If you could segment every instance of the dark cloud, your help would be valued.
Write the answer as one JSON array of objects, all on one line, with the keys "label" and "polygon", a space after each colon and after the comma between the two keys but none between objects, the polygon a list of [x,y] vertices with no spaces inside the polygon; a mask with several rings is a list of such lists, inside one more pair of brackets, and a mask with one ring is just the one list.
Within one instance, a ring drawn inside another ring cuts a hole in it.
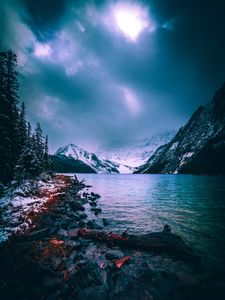
[{"label": "dark cloud", "polygon": [[[224,6],[223,1],[178,1],[174,0],[130,1],[87,1],[57,0],[47,1],[15,0],[2,0],[0,6],[0,38],[4,47],[13,49],[18,54],[21,89],[21,98],[26,102],[31,122],[41,121],[45,130],[49,135],[52,150],[71,141],[92,151],[101,144],[119,143],[124,144],[163,130],[177,129],[186,122],[191,113],[201,104],[209,100],[225,79],[225,41],[224,36],[225,20],[223,16]],[[121,3],[125,6],[132,4],[141,16],[143,31],[138,35],[135,30],[129,31],[126,24],[122,23],[116,26],[112,8],[120,7]]]}]

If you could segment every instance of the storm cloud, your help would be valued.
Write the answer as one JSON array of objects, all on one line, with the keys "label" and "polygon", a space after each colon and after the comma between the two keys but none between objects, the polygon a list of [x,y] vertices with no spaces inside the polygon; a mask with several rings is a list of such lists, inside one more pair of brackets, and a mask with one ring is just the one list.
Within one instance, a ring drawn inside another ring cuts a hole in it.
[{"label": "storm cloud", "polygon": [[214,93],[222,84],[225,78],[225,21],[223,17],[224,7],[223,1],[178,1],[174,0],[130,1],[105,1],[41,0],[37,2],[29,0],[2,0],[0,6],[0,40],[3,49],[11,49],[17,53],[21,100],[25,101],[31,123],[41,122],[44,130],[49,136],[51,152],[59,147],[71,142],[94,152],[98,147],[114,143],[126,144],[168,129],[177,129],[184,124],[198,106],[210,100]]}]

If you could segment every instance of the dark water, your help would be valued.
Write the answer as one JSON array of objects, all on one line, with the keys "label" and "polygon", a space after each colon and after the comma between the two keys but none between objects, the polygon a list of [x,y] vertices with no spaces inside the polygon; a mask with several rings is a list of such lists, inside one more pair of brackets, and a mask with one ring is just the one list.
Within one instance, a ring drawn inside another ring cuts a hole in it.
[{"label": "dark water", "polygon": [[171,175],[133,175],[129,174],[113,175],[79,174],[78,179],[85,178],[86,183],[93,186],[90,190],[98,193],[102,196],[98,205],[102,208],[103,212],[99,218],[103,217],[110,220],[109,228],[118,231],[123,231],[128,228],[132,232],[139,233],[155,231],[161,231],[164,224],[169,224],[173,232],[181,235],[183,239],[201,255],[208,267],[223,271],[225,263],[225,177],[213,176]]}]

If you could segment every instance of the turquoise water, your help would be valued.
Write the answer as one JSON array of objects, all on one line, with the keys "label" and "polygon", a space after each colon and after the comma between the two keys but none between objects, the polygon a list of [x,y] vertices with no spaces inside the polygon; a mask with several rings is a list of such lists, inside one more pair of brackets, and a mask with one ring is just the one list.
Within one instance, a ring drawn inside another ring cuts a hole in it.
[{"label": "turquoise water", "polygon": [[97,205],[102,208],[103,212],[98,218],[107,218],[110,222],[109,229],[116,231],[123,231],[129,227],[130,232],[139,233],[145,233],[153,231],[161,231],[165,224],[169,224],[173,232],[181,235],[185,242],[195,249],[201,256],[209,268],[215,268],[223,270],[225,263],[225,177],[215,176],[170,175],[159,175],[105,174],[77,174],[79,179],[85,178],[87,184],[93,186],[88,191],[93,191],[102,195]]}]

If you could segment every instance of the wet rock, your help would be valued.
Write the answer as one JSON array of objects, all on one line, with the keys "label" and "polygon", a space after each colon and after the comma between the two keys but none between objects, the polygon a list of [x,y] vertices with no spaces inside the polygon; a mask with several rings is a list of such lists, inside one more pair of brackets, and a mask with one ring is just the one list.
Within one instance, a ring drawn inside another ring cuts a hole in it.
[{"label": "wet rock", "polygon": [[75,298],[78,300],[85,300],[89,299],[96,300],[108,300],[108,291],[109,289],[107,285],[102,285],[104,286],[94,286],[88,287],[84,289],[77,289],[75,293]]},{"label": "wet rock", "polygon": [[107,226],[111,223],[106,219],[104,218],[102,219],[104,227],[105,226]]},{"label": "wet rock", "polygon": [[102,209],[100,208],[94,207],[89,210],[93,211],[96,215],[102,212]]},{"label": "wet rock", "polygon": [[70,259],[74,260],[73,261],[73,263],[76,258],[78,253],[77,250],[73,250],[71,254],[70,255]]},{"label": "wet rock", "polygon": [[68,246],[72,247],[73,248],[81,248],[83,246],[82,241],[67,240],[66,242],[65,240],[65,245]]},{"label": "wet rock", "polygon": [[44,276],[53,277],[55,274],[51,269],[44,265],[35,261],[31,259],[28,259],[24,261],[23,265],[23,269],[25,273],[25,274],[29,274],[30,279],[34,280],[38,280]]},{"label": "wet rock", "polygon": [[46,290],[55,290],[59,288],[60,288],[61,284],[61,280],[56,278],[54,279],[53,279],[49,277],[44,277],[43,280],[43,285]]},{"label": "wet rock", "polygon": [[77,239],[79,236],[79,230],[80,229],[77,228],[69,230],[69,232],[68,233],[70,238]]},{"label": "wet rock", "polygon": [[86,223],[84,220],[80,220],[78,223],[79,227],[81,228],[85,227]]},{"label": "wet rock", "polygon": [[123,257],[124,257],[124,253],[118,250],[109,250],[111,251],[107,251],[105,254],[106,259],[109,260],[119,259]]},{"label": "wet rock", "polygon": [[71,258],[64,258],[63,261],[65,265],[67,270],[71,270],[74,266],[73,261]]},{"label": "wet rock", "polygon": [[93,229],[97,229],[101,230],[103,227],[97,223],[96,222],[95,220],[91,220],[87,222],[87,228]]},{"label": "wet rock", "polygon": [[87,218],[87,214],[80,212],[79,212],[76,214],[78,219],[77,221]]},{"label": "wet rock", "polygon": [[68,226],[71,222],[72,221],[71,218],[70,218],[66,216],[64,216],[64,218],[59,222],[59,226],[63,228],[63,229],[67,229]]},{"label": "wet rock", "polygon": [[70,205],[73,210],[76,211],[84,211],[85,209],[80,203],[74,200],[72,201],[70,201]]},{"label": "wet rock", "polygon": [[133,284],[132,283],[132,277],[129,275],[123,272],[122,272],[120,273],[119,273],[116,279],[116,281],[114,291],[115,294],[118,294],[125,291],[126,290],[132,289]]},{"label": "wet rock", "polygon": [[97,207],[97,203],[93,202],[89,202],[90,206],[93,207]]},{"label": "wet rock", "polygon": [[34,231],[30,233],[28,237],[30,241],[31,240],[36,240],[46,237],[49,233],[50,229],[49,228],[45,228],[43,229]]},{"label": "wet rock", "polygon": [[96,199],[101,197],[99,194],[91,192],[91,196],[96,198]]},{"label": "wet rock", "polygon": [[62,260],[58,257],[52,257],[51,265],[54,270],[58,270],[62,262]]},{"label": "wet rock", "polygon": [[54,225],[54,221],[53,220],[50,216],[46,216],[43,220],[42,223],[43,225],[48,226]]},{"label": "wet rock", "polygon": [[51,226],[49,233],[50,236],[58,232],[60,227],[58,226],[60,225],[53,226],[55,225]]},{"label": "wet rock", "polygon": [[71,222],[67,228],[68,231],[72,230],[70,229],[75,229],[79,228],[79,226],[76,222],[72,222],[72,224]]},{"label": "wet rock", "polygon": [[62,238],[64,238],[68,237],[68,231],[61,228],[57,233],[58,236]]},{"label": "wet rock", "polygon": [[171,227],[167,224],[166,224],[163,229],[163,232],[166,233],[171,233]]},{"label": "wet rock", "polygon": [[179,285],[186,288],[190,288],[196,286],[196,278],[189,274],[181,271],[179,272],[176,273],[176,274],[179,280]]},{"label": "wet rock", "polygon": [[55,291],[55,292],[50,294],[50,295],[47,296],[46,300],[56,300],[60,299],[60,291],[58,290],[59,291]]}]

